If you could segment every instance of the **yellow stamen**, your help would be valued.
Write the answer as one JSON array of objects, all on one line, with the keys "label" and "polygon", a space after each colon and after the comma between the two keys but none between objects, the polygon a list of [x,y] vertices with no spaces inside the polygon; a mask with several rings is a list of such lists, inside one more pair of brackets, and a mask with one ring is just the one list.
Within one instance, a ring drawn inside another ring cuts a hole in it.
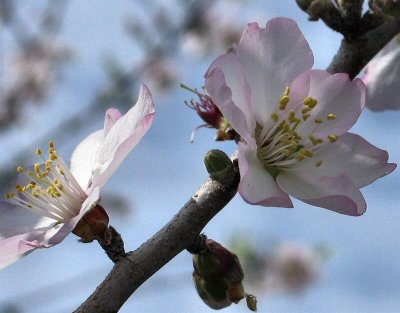
[{"label": "yellow stamen", "polygon": [[336,142],[339,138],[339,136],[335,135],[330,135],[327,137],[330,142],[331,143],[332,143]]},{"label": "yellow stamen", "polygon": [[18,166],[17,169],[18,172],[21,173],[25,170],[20,166]]},{"label": "yellow stamen", "polygon": [[285,96],[289,96],[290,90],[290,88],[288,87],[286,87],[284,92],[283,95]]},{"label": "yellow stamen", "polygon": [[38,175],[41,174],[40,168],[40,164],[39,163],[35,163],[34,166],[34,170]]},{"label": "yellow stamen", "polygon": [[332,120],[336,119],[336,115],[331,113],[332,114],[328,114],[327,116],[327,120]]},{"label": "yellow stamen", "polygon": [[315,166],[318,167],[319,167],[323,164],[323,160],[319,160],[315,162]]},{"label": "yellow stamen", "polygon": [[311,157],[315,154],[310,150],[304,149],[301,149],[300,151],[302,155],[306,156],[307,157]]},{"label": "yellow stamen", "polygon": [[54,141],[49,141],[49,143],[48,144],[50,149],[54,149],[55,147]]},{"label": "yellow stamen", "polygon": [[277,122],[279,118],[278,114],[275,112],[273,113],[272,113],[270,117],[271,117],[271,119],[275,122]]},{"label": "yellow stamen", "polygon": [[303,102],[304,104],[305,105],[309,107],[311,109],[313,109],[317,104],[318,103],[317,100],[309,96],[305,98]]},{"label": "yellow stamen", "polygon": [[42,154],[42,150],[39,148],[36,149],[36,154],[37,156],[41,156]]},{"label": "yellow stamen", "polygon": [[313,121],[317,124],[322,124],[323,122],[324,121],[320,118],[317,118]]},{"label": "yellow stamen", "polygon": [[288,104],[290,100],[288,96],[286,95],[285,95],[281,97],[279,103],[280,103],[279,108],[281,110],[285,110],[287,105]]}]

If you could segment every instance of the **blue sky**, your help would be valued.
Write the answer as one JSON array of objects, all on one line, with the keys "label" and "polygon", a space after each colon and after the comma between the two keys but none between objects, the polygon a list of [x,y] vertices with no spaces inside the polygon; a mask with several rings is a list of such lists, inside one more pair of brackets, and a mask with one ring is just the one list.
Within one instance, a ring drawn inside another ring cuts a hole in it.
[{"label": "blue sky", "polygon": [[[258,294],[260,312],[284,313],[289,312],[394,313],[400,311],[400,249],[399,170],[362,190],[368,204],[368,211],[363,217],[352,218],[294,201],[295,209],[266,208],[247,205],[238,195],[204,230],[212,238],[225,243],[234,232],[246,232],[259,244],[267,243],[269,238],[299,242],[307,244],[328,243],[334,256],[324,265],[322,279],[302,297]],[[124,218],[111,214],[112,224],[122,233],[127,250],[133,250],[150,237],[170,219],[190,197],[207,176],[202,164],[203,155],[210,149],[219,148],[230,154],[235,148],[234,143],[214,143],[212,130],[199,130],[193,144],[189,143],[190,131],[201,122],[182,102],[191,96],[176,85],[168,94],[153,94],[158,111],[153,126],[104,189],[109,193],[118,193],[129,199],[132,212]],[[138,7],[137,1],[71,1],[61,38],[75,48],[75,59],[65,72],[63,84],[53,90],[47,107],[29,109],[30,119],[0,137],[4,151],[9,151],[0,161],[13,167],[11,153],[40,137],[65,116],[72,115],[90,102],[94,94],[105,81],[105,76],[101,68],[102,54],[113,53],[123,64],[130,65],[141,53],[121,30],[121,19],[126,18]],[[7,303],[18,303],[25,313],[70,312],[89,295],[102,280],[112,265],[97,244],[79,244],[76,236],[71,236],[53,249],[38,251],[0,272],[0,308]],[[196,295],[191,280],[191,256],[184,251],[168,264],[140,288],[125,305],[120,312],[212,312]],[[237,17],[237,22],[241,24],[255,20],[262,23],[275,16],[291,17],[297,21],[314,51],[315,68],[325,68],[336,51],[341,37],[320,23],[311,23],[293,1],[248,1],[252,4]],[[391,162],[399,163],[400,155],[398,131],[400,116],[399,112],[373,113],[366,109],[352,130],[379,147],[389,151]],[[182,81],[191,86],[202,86],[203,75],[212,59],[188,59],[178,54]],[[92,131],[102,127],[103,121],[101,116],[87,116],[87,125],[80,135],[69,139],[59,150],[67,160],[75,145]],[[246,312],[245,303],[227,308],[224,312]],[[29,1],[19,1],[24,9],[34,7]],[[10,40],[5,34],[1,40],[10,46]]]}]

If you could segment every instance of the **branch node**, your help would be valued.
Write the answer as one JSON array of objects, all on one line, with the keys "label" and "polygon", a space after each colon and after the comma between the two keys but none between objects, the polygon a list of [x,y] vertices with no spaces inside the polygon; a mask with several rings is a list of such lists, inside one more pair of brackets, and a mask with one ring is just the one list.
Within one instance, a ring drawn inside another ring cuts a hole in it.
[{"label": "branch node", "polygon": [[114,262],[115,263],[119,261],[124,258],[125,258],[126,254],[124,247],[124,243],[122,238],[120,234],[116,231],[114,227],[110,225],[108,228],[107,233],[110,239],[108,243],[99,240],[99,243],[106,253],[110,260]]}]

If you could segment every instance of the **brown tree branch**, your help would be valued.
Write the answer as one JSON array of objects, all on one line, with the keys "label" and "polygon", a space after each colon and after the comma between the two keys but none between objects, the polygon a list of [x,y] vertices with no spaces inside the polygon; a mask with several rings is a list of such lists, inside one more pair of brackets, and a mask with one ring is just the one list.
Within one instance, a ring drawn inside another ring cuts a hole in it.
[{"label": "brown tree branch", "polygon": [[110,273],[95,291],[74,313],[113,313],[117,312],[138,287],[139,287],[157,271],[194,242],[204,227],[233,197],[236,193],[239,180],[238,167],[234,166],[228,180],[222,182],[209,178],[197,191],[172,220],[151,238],[137,249],[118,261]]},{"label": "brown tree branch", "polygon": [[349,74],[350,78],[354,78],[375,55],[397,34],[400,33],[400,18],[392,18],[377,28],[366,33],[365,34],[353,39],[343,39],[339,50],[333,59],[327,70],[332,73],[344,72]]}]

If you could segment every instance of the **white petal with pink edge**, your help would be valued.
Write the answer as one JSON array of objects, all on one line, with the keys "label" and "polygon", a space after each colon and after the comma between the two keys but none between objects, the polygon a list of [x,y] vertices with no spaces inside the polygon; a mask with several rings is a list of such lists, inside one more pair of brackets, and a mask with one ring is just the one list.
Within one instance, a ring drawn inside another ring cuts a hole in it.
[{"label": "white petal with pink edge", "polygon": [[270,174],[265,169],[262,163],[258,160],[255,152],[250,147],[240,141],[238,145],[239,149],[239,166],[241,178],[238,190],[245,201],[251,204],[257,204],[265,206],[284,207],[292,208],[293,205],[288,195],[282,191]]}]

